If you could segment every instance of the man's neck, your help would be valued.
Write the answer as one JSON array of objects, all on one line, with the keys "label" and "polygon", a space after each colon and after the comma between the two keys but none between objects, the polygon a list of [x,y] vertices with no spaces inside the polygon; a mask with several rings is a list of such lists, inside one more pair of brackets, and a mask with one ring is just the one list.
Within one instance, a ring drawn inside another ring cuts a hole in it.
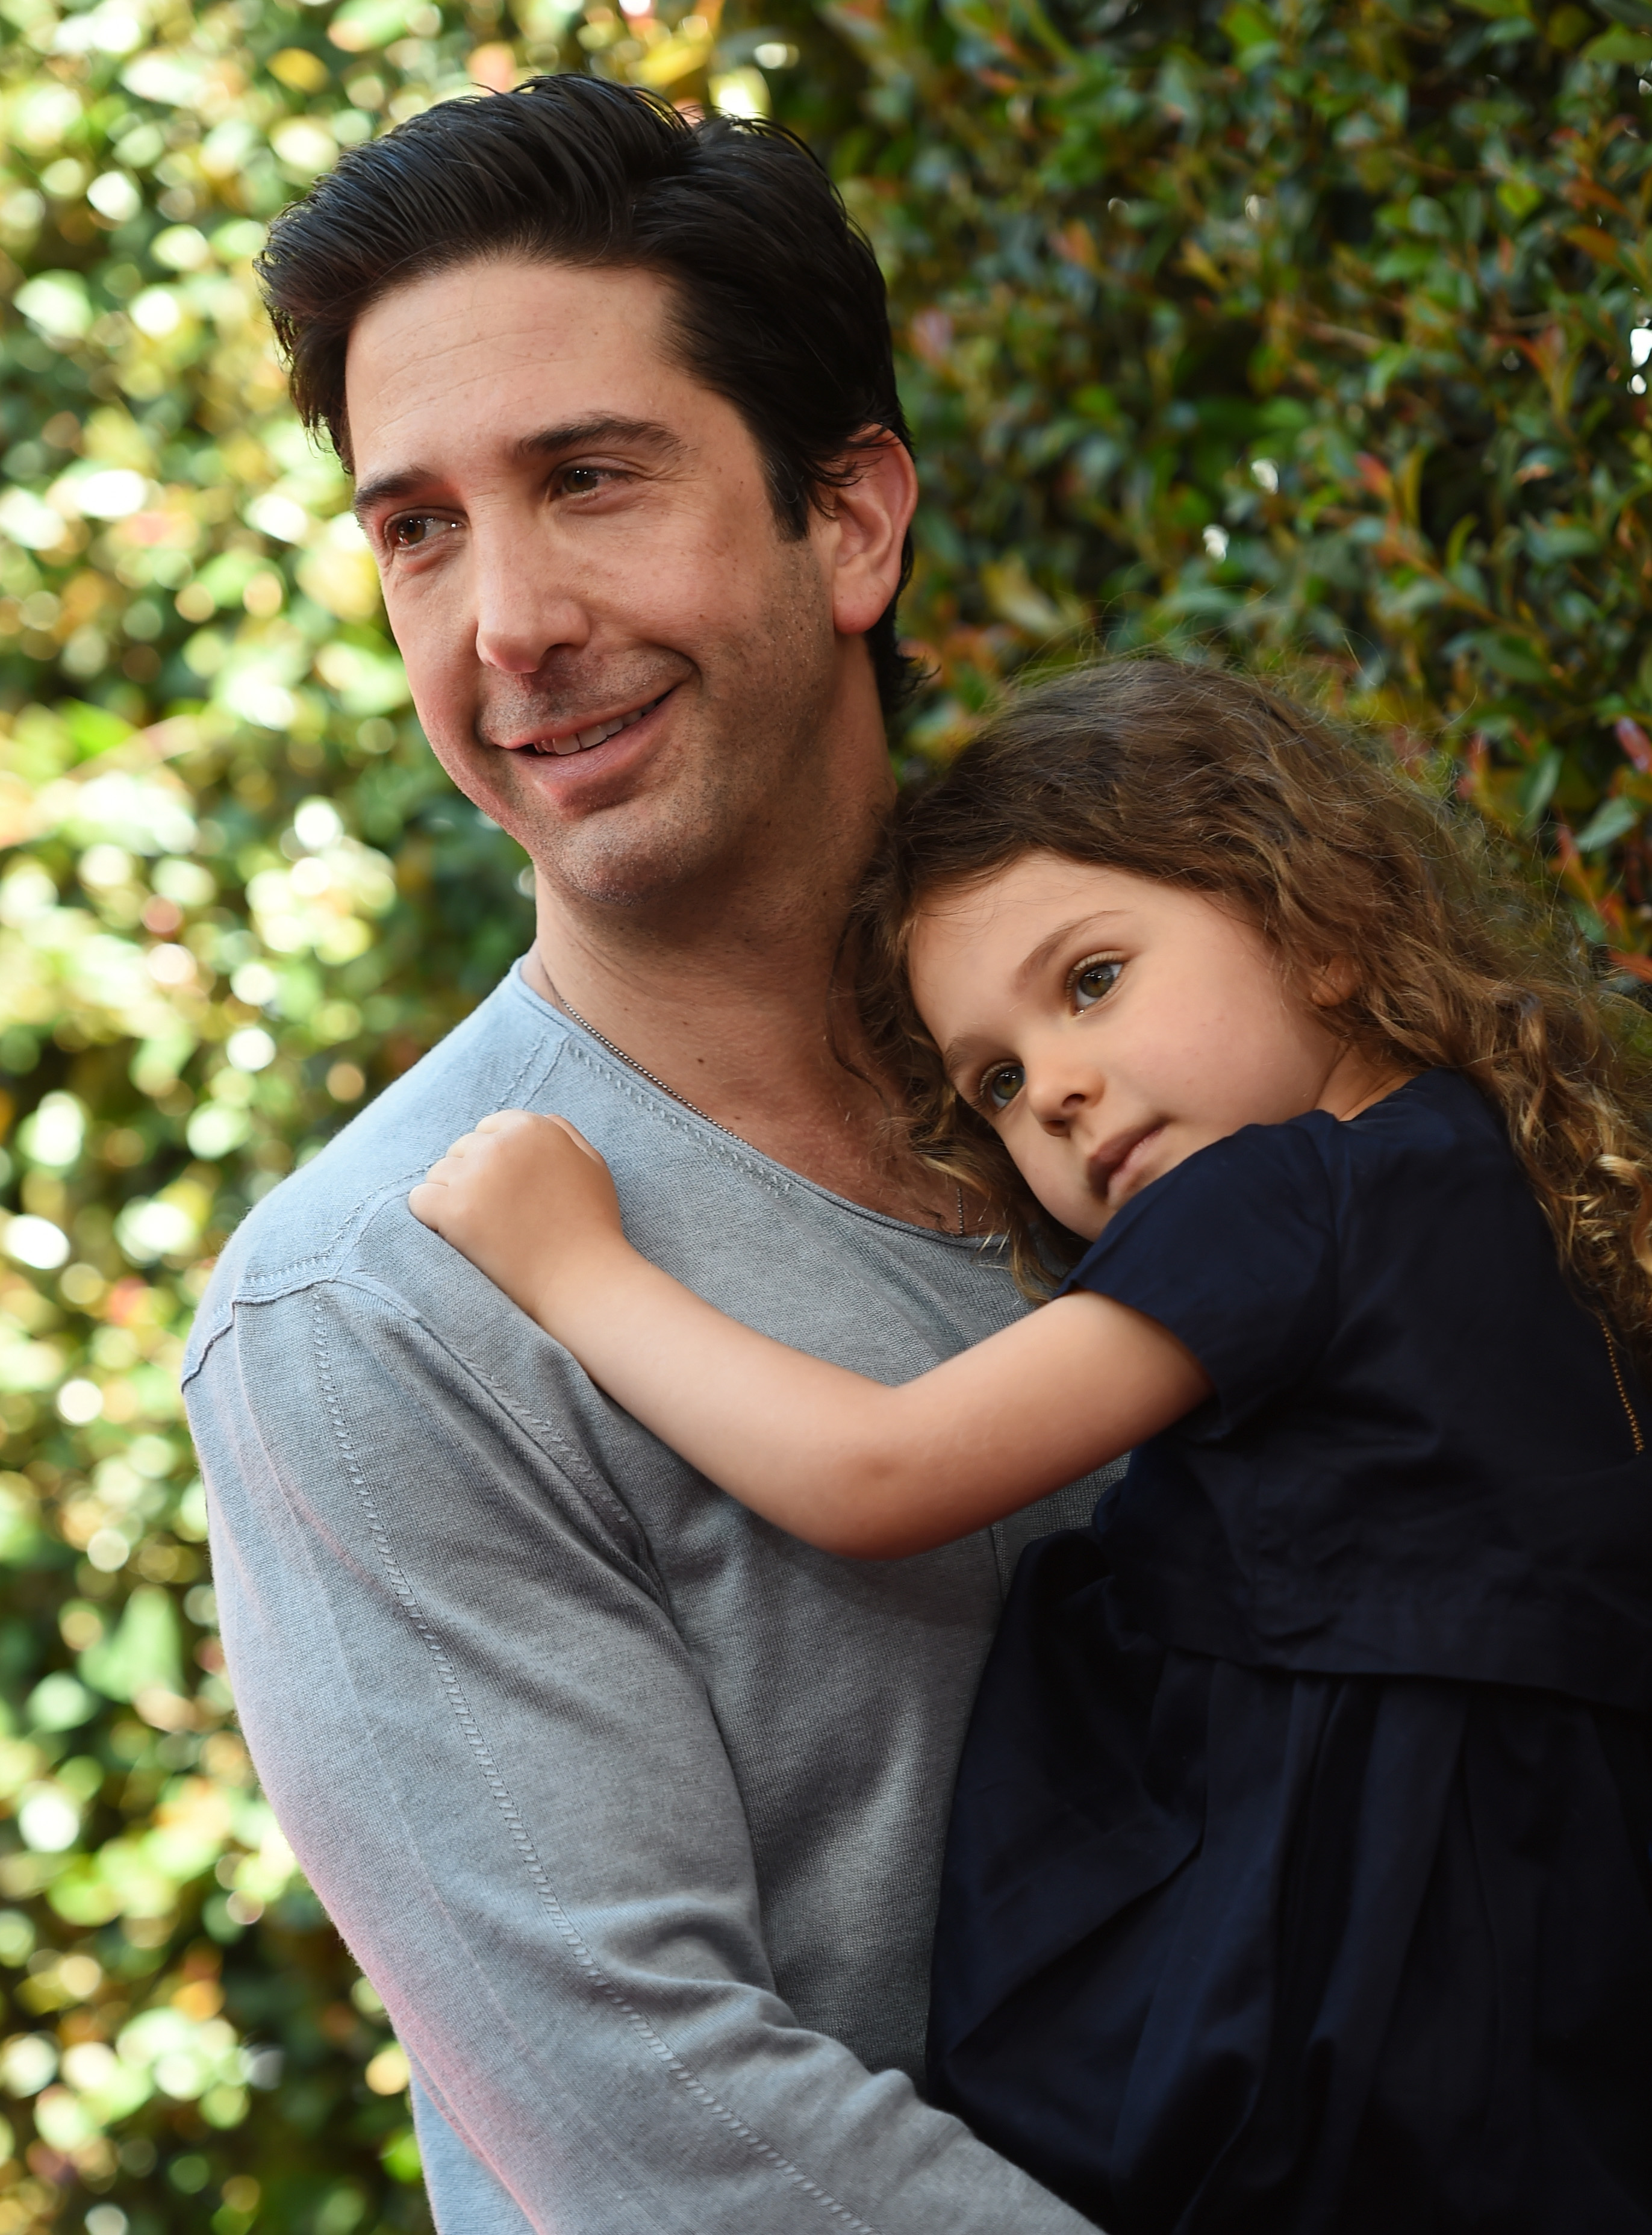
[{"label": "man's neck", "polygon": [[538,937],[524,967],[529,987],[556,1006],[571,1010],[624,1056],[698,1111],[780,1164],[850,1200],[909,1222],[953,1229],[958,1216],[954,1194],[891,1146],[888,1099],[872,1081],[854,1002],[836,966],[853,878],[839,875],[800,900],[795,882],[784,905],[777,893],[721,893],[704,921],[682,906],[662,916],[603,914],[599,921],[541,887]]}]

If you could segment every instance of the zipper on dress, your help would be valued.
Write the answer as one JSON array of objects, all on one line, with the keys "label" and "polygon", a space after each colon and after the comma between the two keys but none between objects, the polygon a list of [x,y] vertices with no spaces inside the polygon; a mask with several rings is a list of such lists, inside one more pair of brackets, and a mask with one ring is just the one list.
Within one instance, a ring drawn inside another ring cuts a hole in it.
[{"label": "zipper on dress", "polygon": [[1640,1424],[1629,1399],[1619,1362],[1616,1346],[1609,1324],[1603,1315],[1597,1312],[1596,1315],[1599,1322],[1606,1345],[1613,1377],[1632,1435],[1635,1451],[1637,1455],[1643,1453],[1646,1446]]}]

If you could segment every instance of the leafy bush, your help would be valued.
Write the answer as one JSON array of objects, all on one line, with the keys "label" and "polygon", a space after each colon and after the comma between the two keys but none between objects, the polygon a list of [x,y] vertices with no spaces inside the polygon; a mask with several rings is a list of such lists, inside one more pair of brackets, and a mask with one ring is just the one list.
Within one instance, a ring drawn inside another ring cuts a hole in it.
[{"label": "leafy bush", "polygon": [[1194,6],[999,0],[728,0],[636,16],[579,0],[320,0],[318,5],[3,0],[4,491],[0,495],[0,1045],[14,1215],[0,1234],[0,1551],[9,1572],[0,1651],[0,1963],[8,1967],[0,2235],[85,2217],[91,2235],[265,2227],[324,2235],[423,2225],[399,2049],[293,1869],[236,1737],[202,1558],[203,1517],[174,1386],[181,1337],[212,1255],[244,1209],[454,1022],[529,935],[520,853],[447,786],[422,744],[339,474],[293,425],[256,307],[249,266],[267,218],[345,147],[429,102],[541,68],[586,68],[796,124],[822,149],[886,265],[927,492],[908,625],[935,672],[897,747],[909,762],[944,757],[1017,665],[1100,639],[1286,663],[1531,848],[1612,969],[1651,978],[1643,818],[1652,796],[1646,104],[1652,56],[1649,0]]},{"label": "leafy bush", "polygon": [[1451,755],[1470,794],[1511,834],[1541,838],[1589,935],[1647,976],[1642,821],[1652,796],[1652,604],[1647,372],[1652,372],[1648,154],[1637,65],[1652,62],[1652,6],[1611,0],[1609,12],[1509,4],[1248,7],[1222,12],[1105,9],[1114,27],[1092,36],[1037,10],[954,9],[944,40],[928,20],[853,19],[894,132],[857,139],[855,200],[895,271],[929,499],[914,623],[937,650],[946,689],[914,735],[943,748],[1029,639],[1096,624],[1115,642],[1187,637],[1311,666],[1349,711],[1391,727],[1405,750]]}]

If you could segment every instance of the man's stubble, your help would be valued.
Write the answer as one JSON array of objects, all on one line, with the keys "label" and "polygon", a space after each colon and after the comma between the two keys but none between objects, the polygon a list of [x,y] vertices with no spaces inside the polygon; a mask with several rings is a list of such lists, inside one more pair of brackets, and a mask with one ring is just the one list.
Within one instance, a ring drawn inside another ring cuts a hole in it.
[{"label": "man's stubble", "polygon": [[676,654],[641,653],[602,662],[600,685],[569,673],[490,696],[485,727],[529,726],[579,698],[587,705],[677,682],[675,735],[633,790],[575,816],[555,813],[530,781],[515,788],[516,814],[500,814],[552,893],[576,912],[692,908],[697,894],[723,911],[756,874],[764,882],[791,855],[803,861],[837,835],[828,829],[834,788],[828,739],[838,672],[838,649],[808,539],[777,541],[777,560],[759,613],[735,635],[701,648],[697,661]]}]

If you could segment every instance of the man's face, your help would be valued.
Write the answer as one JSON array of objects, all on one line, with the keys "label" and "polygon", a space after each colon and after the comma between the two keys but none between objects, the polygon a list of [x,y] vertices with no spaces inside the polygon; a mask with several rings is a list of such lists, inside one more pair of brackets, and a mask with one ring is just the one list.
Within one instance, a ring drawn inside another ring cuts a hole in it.
[{"label": "man's face", "polygon": [[359,318],[348,345],[347,410],[360,514],[381,568],[389,615],[428,737],[457,785],[523,844],[553,888],[594,900],[637,902],[707,878],[781,826],[809,783],[858,644],[835,634],[829,540],[819,532],[787,541],[776,521],[756,442],[736,410],[675,364],[666,343],[667,289],[653,274],[494,260],[469,265],[393,292]]}]

